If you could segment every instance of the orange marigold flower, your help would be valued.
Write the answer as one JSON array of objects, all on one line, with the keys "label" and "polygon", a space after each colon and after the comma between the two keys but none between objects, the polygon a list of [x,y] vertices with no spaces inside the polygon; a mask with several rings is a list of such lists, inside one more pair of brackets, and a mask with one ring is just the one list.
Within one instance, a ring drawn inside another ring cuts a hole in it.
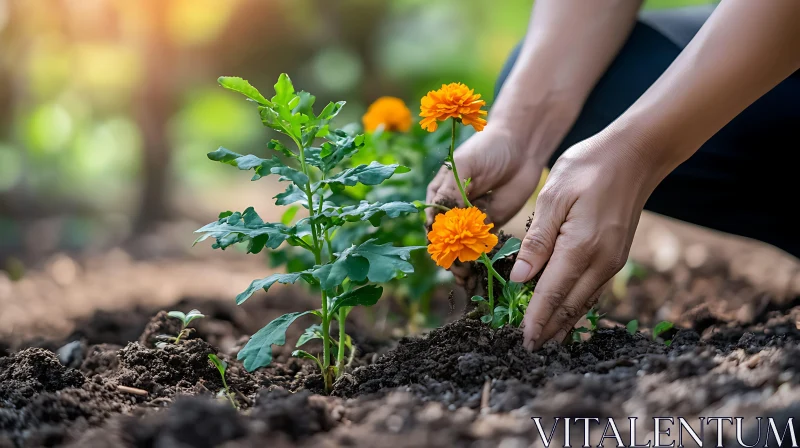
[{"label": "orange marigold flower", "polygon": [[421,101],[421,111],[420,116],[424,118],[420,122],[422,128],[433,133],[438,127],[437,121],[444,121],[450,118],[458,119],[465,125],[472,125],[476,131],[482,131],[487,123],[484,117],[488,113],[480,109],[485,105],[485,101],[480,99],[482,95],[476,94],[463,83],[452,83],[447,85],[442,85],[441,89],[429,92]]},{"label": "orange marigold flower", "polygon": [[364,128],[367,132],[374,132],[382,125],[386,131],[395,131],[406,132],[410,130],[412,122],[411,112],[401,99],[393,97],[384,96],[378,99],[370,105],[362,120]]},{"label": "orange marigold flower", "polygon": [[475,207],[469,208],[454,208],[443,214],[437,215],[433,224],[432,229],[428,234],[429,243],[428,251],[434,261],[443,268],[449,269],[456,258],[463,262],[475,261],[484,253],[491,251],[498,242],[497,236],[489,232],[495,224],[485,224],[486,214]]}]

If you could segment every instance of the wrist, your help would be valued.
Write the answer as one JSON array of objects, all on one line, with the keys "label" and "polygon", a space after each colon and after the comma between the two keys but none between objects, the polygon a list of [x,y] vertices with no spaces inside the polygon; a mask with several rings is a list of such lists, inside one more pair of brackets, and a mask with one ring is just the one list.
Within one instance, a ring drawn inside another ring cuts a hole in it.
[{"label": "wrist", "polygon": [[489,124],[508,131],[519,148],[542,165],[546,164],[577,119],[583,104],[583,99],[566,90],[544,87],[545,83],[536,83],[529,79],[522,83],[515,80],[519,75],[512,72],[492,107],[489,117]]}]

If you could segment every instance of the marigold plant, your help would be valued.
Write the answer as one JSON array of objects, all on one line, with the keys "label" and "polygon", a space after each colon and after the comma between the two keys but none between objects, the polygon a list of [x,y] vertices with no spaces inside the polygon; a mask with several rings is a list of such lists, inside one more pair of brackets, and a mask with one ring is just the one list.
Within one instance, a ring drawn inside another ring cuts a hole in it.
[{"label": "marigold plant", "polygon": [[[267,147],[281,155],[266,159],[251,155],[242,155],[222,148],[208,154],[209,159],[254,172],[253,181],[269,175],[279,175],[279,180],[289,182],[285,192],[275,196],[277,206],[302,205],[308,215],[296,220],[295,209],[291,209],[280,223],[264,222],[251,206],[243,212],[223,212],[216,221],[198,230],[202,235],[197,242],[214,237],[213,248],[224,249],[234,244],[245,243],[248,253],[258,253],[265,249],[276,250],[284,243],[306,251],[313,256],[313,266],[296,272],[274,274],[255,281],[236,298],[237,304],[243,303],[260,289],[268,290],[274,283],[291,284],[301,280],[320,290],[321,305],[320,309],[289,313],[277,318],[253,335],[237,355],[249,372],[267,365],[272,361],[272,346],[285,344],[287,327],[303,315],[314,315],[320,322],[309,327],[297,341],[296,348],[314,339],[322,340],[322,353],[316,356],[302,350],[295,350],[292,355],[316,361],[322,373],[326,390],[330,389],[335,378],[343,374],[346,367],[345,355],[355,353],[351,338],[345,333],[345,321],[351,309],[359,305],[372,306],[380,299],[383,289],[374,283],[383,283],[415,271],[409,260],[412,251],[425,246],[395,247],[390,243],[380,244],[373,238],[354,244],[354,238],[341,228],[353,222],[368,222],[377,228],[384,217],[393,218],[420,211],[414,204],[401,201],[361,201],[357,204],[343,204],[337,199],[347,188],[359,185],[378,185],[396,174],[410,171],[403,165],[372,162],[342,169],[344,163],[364,145],[364,136],[331,129],[330,124],[345,102],[329,103],[318,115],[312,110],[316,98],[306,92],[296,92],[288,76],[282,73],[275,87],[275,95],[269,100],[242,78],[222,77],[219,81],[223,87],[241,93],[256,105],[264,125],[286,136],[296,147],[291,150],[278,140],[272,140]],[[338,322],[338,340],[331,335],[330,324]],[[347,243],[342,251],[334,251],[334,238],[340,244]]]},{"label": "marigold plant", "polygon": [[395,132],[407,132],[411,129],[412,121],[411,112],[402,100],[394,97],[385,96],[378,99],[370,105],[362,120],[365,131],[370,132],[374,132],[380,128],[386,131]]},{"label": "marigold plant", "polygon": [[[498,238],[489,231],[495,226],[485,223],[487,216],[470,203],[467,194],[470,179],[460,179],[454,157],[457,123],[471,126],[478,132],[482,131],[487,122],[483,117],[488,113],[481,108],[486,104],[473,90],[460,83],[450,83],[438,90],[429,92],[421,101],[421,127],[431,132],[437,129],[439,121],[452,120],[450,149],[445,163],[452,171],[466,209],[455,208],[437,216],[431,230],[428,234],[428,252],[438,265],[448,269],[456,259],[465,262],[480,260],[486,267],[488,274],[487,290],[488,296],[489,315],[483,316],[482,320],[495,326],[501,325],[506,322],[519,325],[522,315],[518,312],[522,301],[518,299],[520,288],[502,278],[493,267],[495,261],[518,252],[521,241],[513,238],[508,240],[491,260],[487,255],[498,244]],[[495,309],[494,279],[503,286],[503,302]],[[483,297],[475,296],[472,301],[484,301]]]}]

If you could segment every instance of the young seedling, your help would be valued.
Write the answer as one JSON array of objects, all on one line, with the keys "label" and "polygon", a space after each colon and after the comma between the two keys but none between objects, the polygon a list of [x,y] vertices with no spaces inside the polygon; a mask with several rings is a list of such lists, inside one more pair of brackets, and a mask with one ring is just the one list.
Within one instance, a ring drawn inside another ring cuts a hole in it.
[{"label": "young seedling", "polygon": [[[662,321],[655,326],[652,333],[653,340],[657,340],[661,335],[670,330],[674,327],[674,323],[667,321]],[[665,345],[670,346],[672,342],[671,340],[664,340]]]},{"label": "young seedling", "polygon": [[171,311],[167,313],[169,317],[177,319],[181,321],[182,327],[177,336],[162,336],[162,337],[172,341],[174,344],[178,344],[181,339],[189,335],[194,329],[188,327],[191,322],[197,319],[206,317],[197,309],[194,309],[186,313],[179,311]]},{"label": "young seedling", "polygon": [[639,326],[639,324],[638,320],[634,319],[634,320],[629,321],[626,326],[626,328],[629,334],[634,335],[635,335],[638,330]]},{"label": "young seedling", "polygon": [[[275,196],[276,205],[293,207],[296,203],[305,209],[304,217],[295,221],[296,208],[285,215],[283,222],[264,222],[251,206],[243,212],[223,212],[218,219],[197,231],[203,234],[196,242],[214,237],[213,248],[224,249],[235,244],[246,244],[247,253],[258,253],[267,248],[275,250],[284,243],[302,250],[313,258],[313,266],[294,272],[274,274],[254,282],[235,299],[241,305],[260,289],[268,290],[274,283],[293,284],[301,279],[320,292],[320,309],[290,313],[279,317],[254,334],[238,355],[248,372],[269,365],[272,360],[272,345],[285,345],[285,331],[300,316],[315,316],[318,320],[319,331],[311,331],[309,337],[322,340],[322,352],[318,357],[299,350],[298,356],[315,358],[322,372],[326,391],[330,390],[335,379],[344,373],[347,349],[352,353],[353,348],[345,331],[346,318],[353,307],[374,305],[381,297],[383,288],[378,285],[415,271],[409,260],[412,251],[425,246],[397,247],[373,238],[360,242],[346,231],[349,223],[367,222],[378,228],[385,217],[390,219],[420,211],[414,204],[402,201],[363,201],[351,205],[341,202],[341,192],[359,185],[376,186],[396,174],[410,172],[407,167],[397,164],[383,164],[376,161],[342,169],[347,161],[364,146],[364,136],[330,128],[331,122],[345,102],[330,103],[317,115],[312,109],[316,98],[307,92],[296,92],[288,76],[282,73],[275,85],[275,95],[269,100],[242,78],[223,77],[218,80],[223,87],[241,93],[256,105],[263,124],[283,135],[295,146],[291,149],[278,140],[272,140],[267,146],[282,156],[265,159],[252,155],[241,155],[223,148],[208,154],[209,159],[254,172],[253,181],[272,174],[289,183],[286,191]],[[331,336],[330,325],[338,322],[339,342]],[[334,250],[334,240],[345,249]]]},{"label": "young seedling", "polygon": [[219,371],[224,388],[220,390],[218,395],[225,395],[235,409],[239,409],[233,395],[230,390],[226,380],[227,363],[212,353],[208,355],[209,360],[217,369]]},{"label": "young seedling", "polygon": [[583,326],[573,329],[571,333],[571,338],[572,342],[582,342],[582,334],[593,334],[597,331],[598,327],[598,323],[601,318],[606,315],[604,313],[602,314],[598,313],[597,309],[593,307],[587,312],[586,317],[590,324],[589,328]]}]

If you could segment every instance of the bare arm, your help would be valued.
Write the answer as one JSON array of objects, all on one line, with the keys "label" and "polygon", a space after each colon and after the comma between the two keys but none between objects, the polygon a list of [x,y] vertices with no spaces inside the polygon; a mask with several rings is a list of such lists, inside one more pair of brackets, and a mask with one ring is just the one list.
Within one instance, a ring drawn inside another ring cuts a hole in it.
[{"label": "bare arm", "polygon": [[528,150],[534,152],[542,163],[546,162],[575,121],[589,93],[618,53],[634,26],[642,0],[537,0],[534,6],[527,35],[516,63],[497,99],[492,111],[490,123],[508,128],[526,143]]},{"label": "bare arm", "polygon": [[794,72],[800,67],[800,2],[793,0],[772,0],[765,2],[742,0],[727,0],[722,2],[694,39],[652,87],[621,117],[609,127],[608,132],[639,134],[642,144],[637,146],[642,155],[654,168],[657,182],[688,158],[706,141],[748,106]]}]

